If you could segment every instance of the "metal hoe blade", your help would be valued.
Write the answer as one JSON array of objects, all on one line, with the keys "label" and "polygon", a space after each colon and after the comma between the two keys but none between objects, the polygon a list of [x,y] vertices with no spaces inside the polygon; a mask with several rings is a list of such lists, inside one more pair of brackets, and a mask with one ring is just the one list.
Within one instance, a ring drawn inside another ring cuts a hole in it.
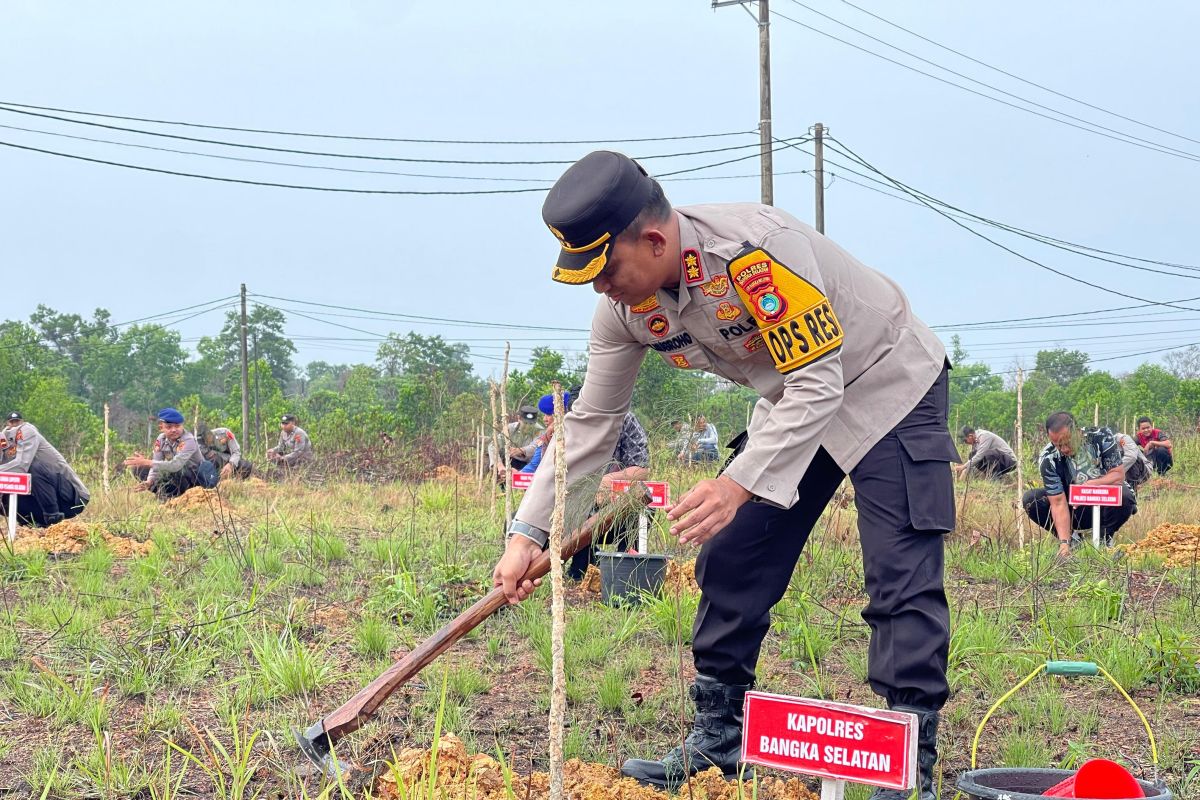
[{"label": "metal hoe blade", "polygon": [[336,758],[332,752],[329,739],[324,729],[322,722],[318,721],[306,731],[301,731],[299,727],[292,726],[292,732],[300,749],[305,756],[321,773],[324,777],[336,780],[340,777],[349,774],[352,769],[351,765]]}]

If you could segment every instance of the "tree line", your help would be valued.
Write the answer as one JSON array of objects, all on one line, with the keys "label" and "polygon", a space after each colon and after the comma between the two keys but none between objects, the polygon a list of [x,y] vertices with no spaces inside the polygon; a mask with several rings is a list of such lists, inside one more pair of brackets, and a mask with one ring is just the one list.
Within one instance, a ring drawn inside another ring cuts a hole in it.
[{"label": "tree line", "polygon": [[[193,419],[241,432],[240,315],[229,310],[219,331],[200,338],[191,354],[177,331],[157,323],[113,325],[109,311],[98,309],[89,318],[40,305],[27,321],[0,322],[0,410],[19,410],[63,450],[73,456],[95,454],[101,446],[103,408],[109,405],[112,433],[130,446],[145,445],[154,432],[153,415],[162,406],[179,407],[191,425]],[[271,306],[254,305],[248,315],[251,453],[273,444],[279,415],[294,412],[323,452],[352,451],[375,447],[389,438],[431,463],[469,462],[479,426],[492,424],[488,382],[474,373],[469,345],[415,333],[392,333],[379,343],[371,363],[295,362],[296,347],[286,333],[287,315]],[[1098,403],[1103,421],[1116,427],[1140,414],[1191,426],[1200,412],[1200,347],[1169,356],[1167,368],[1149,363],[1121,377],[1090,369],[1086,353],[1061,349],[1040,351],[1022,389],[1027,431],[1052,411],[1067,409],[1089,422]],[[644,362],[634,392],[634,411],[653,435],[674,436],[667,423],[705,415],[726,440],[744,428],[757,394],[704,373],[673,368],[651,353]],[[1013,431],[1016,417],[1015,376],[995,373],[970,359],[955,337],[951,381],[952,425],[968,424],[1002,433]],[[526,368],[510,370],[506,382],[508,410],[535,403],[557,381],[567,388],[581,383],[587,358],[571,358],[548,346],[533,349]]]}]

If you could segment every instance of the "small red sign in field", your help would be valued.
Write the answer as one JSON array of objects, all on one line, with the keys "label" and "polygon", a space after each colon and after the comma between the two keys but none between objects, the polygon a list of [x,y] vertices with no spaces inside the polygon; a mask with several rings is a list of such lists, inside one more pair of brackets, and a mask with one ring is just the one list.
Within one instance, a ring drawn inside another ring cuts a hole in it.
[{"label": "small red sign in field", "polygon": [[4,472],[0,474],[0,493],[27,495],[31,494],[31,476],[27,473],[16,473]]},{"label": "small red sign in field", "polygon": [[532,484],[535,473],[529,472],[525,472],[513,471],[511,475],[511,485],[513,489],[518,489],[523,490],[528,489]]},{"label": "small red sign in field", "polygon": [[742,760],[769,767],[817,776],[829,780],[840,780],[902,790],[913,787],[916,775],[917,720],[913,714],[749,691],[745,698]]},{"label": "small red sign in field", "polygon": [[1086,506],[1120,506],[1122,502],[1122,487],[1118,485],[1070,485],[1069,505]]},{"label": "small red sign in field", "polygon": [[613,480],[612,485],[612,491],[622,493],[627,492],[634,483],[644,483],[651,495],[651,501],[647,507],[654,508],[664,508],[670,505],[670,488],[668,482],[646,481],[641,482],[625,480]]}]

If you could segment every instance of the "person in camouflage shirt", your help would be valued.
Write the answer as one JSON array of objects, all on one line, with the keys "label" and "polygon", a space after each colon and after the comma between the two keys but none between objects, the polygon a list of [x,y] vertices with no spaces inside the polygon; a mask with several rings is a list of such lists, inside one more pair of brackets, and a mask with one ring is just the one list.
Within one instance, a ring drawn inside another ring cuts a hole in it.
[{"label": "person in camouflage shirt", "polygon": [[1044,488],[1027,491],[1023,498],[1023,505],[1030,519],[1057,537],[1060,543],[1059,555],[1068,556],[1071,547],[1083,541],[1076,531],[1091,528],[1092,510],[1087,506],[1070,507],[1067,502],[1070,485],[1119,485],[1123,486],[1121,506],[1101,506],[1100,515],[1101,530],[1106,545],[1111,546],[1115,533],[1136,511],[1136,497],[1125,476],[1122,447],[1110,428],[1079,428],[1069,412],[1057,412],[1047,419],[1046,428],[1050,441],[1038,457],[1038,464]]}]

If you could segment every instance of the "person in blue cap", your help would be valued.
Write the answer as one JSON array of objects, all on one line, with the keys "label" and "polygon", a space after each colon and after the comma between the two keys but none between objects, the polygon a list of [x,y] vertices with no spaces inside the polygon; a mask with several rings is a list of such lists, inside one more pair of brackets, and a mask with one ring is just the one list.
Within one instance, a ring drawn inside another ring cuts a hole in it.
[{"label": "person in blue cap", "polygon": [[[613,482],[617,480],[644,480],[648,477],[650,460],[647,434],[637,417],[630,411],[625,414],[616,447],[601,479],[596,497],[597,507],[611,501]],[[619,515],[610,530],[595,538],[590,547],[575,554],[567,568],[567,578],[582,580],[589,565],[596,562],[595,554],[598,545],[612,546],[618,552],[627,551],[634,543],[636,535],[636,515]],[[529,466],[522,471],[534,472],[553,440],[553,394],[546,394],[539,399],[538,408],[546,417],[546,431],[537,441],[537,447]],[[579,386],[564,393],[564,410],[569,411],[580,392]]]},{"label": "person in blue cap", "polygon": [[151,491],[162,501],[177,497],[193,487],[204,485],[200,469],[204,460],[194,435],[183,428],[184,416],[175,408],[163,408],[157,415],[160,433],[154,443],[152,457],[148,458],[137,451],[123,462],[139,480],[136,491]]}]

